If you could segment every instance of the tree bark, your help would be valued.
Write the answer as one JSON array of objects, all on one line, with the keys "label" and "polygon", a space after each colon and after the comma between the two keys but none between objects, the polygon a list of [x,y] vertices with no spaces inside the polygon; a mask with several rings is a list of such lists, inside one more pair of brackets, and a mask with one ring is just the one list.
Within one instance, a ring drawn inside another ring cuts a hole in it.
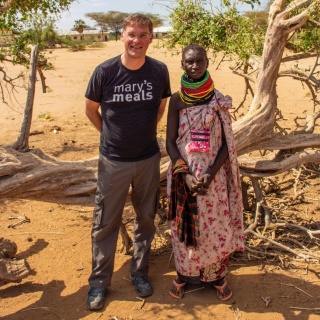
[{"label": "tree bark", "polygon": [[28,264],[25,259],[16,260],[8,259],[0,259],[0,280],[6,280],[12,282],[17,282],[27,277],[30,273],[30,268]]},{"label": "tree bark", "polygon": [[5,280],[12,282],[19,281],[28,276],[30,272],[30,268],[25,259],[21,259],[17,260],[13,259],[17,251],[17,245],[12,241],[4,238],[0,238],[0,279]]},{"label": "tree bark", "polygon": [[26,103],[24,110],[24,114],[20,131],[20,133],[17,140],[12,146],[15,150],[24,151],[24,152],[29,151],[29,136],[31,125],[32,120],[33,106],[35,93],[36,75],[37,71],[38,55],[38,45],[31,46],[30,64],[30,68],[28,86],[28,91]]},{"label": "tree bark", "polygon": [[83,161],[63,161],[47,155],[36,149],[26,153],[21,153],[9,147],[5,148],[0,148],[0,158],[1,162],[0,169],[0,195],[4,198],[20,198],[61,203],[74,204],[93,204],[93,196],[96,190],[96,181],[97,159],[91,159]]}]

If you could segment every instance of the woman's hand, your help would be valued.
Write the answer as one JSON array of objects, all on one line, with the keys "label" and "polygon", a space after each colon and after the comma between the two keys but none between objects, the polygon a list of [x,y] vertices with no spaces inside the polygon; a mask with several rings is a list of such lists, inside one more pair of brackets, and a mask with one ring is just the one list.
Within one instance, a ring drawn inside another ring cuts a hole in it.
[{"label": "woman's hand", "polygon": [[203,179],[198,179],[192,175],[190,174],[186,174],[184,177],[184,179],[190,190],[193,194],[193,196],[201,195],[205,195],[207,192],[207,188],[204,187]]},{"label": "woman's hand", "polygon": [[195,192],[196,190],[197,184],[197,180],[194,176],[190,174],[186,174],[185,176],[184,174],[184,179],[188,187],[191,192]]},{"label": "woman's hand", "polygon": [[212,174],[207,173],[205,174],[200,178],[203,183],[203,187],[206,189],[208,189],[213,179],[213,178]]}]

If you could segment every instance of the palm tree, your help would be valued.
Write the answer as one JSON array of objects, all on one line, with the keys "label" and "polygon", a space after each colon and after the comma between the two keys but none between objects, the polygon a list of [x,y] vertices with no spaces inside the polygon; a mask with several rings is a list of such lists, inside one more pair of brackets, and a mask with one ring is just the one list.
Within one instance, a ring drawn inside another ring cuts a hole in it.
[{"label": "palm tree", "polygon": [[[80,19],[79,20],[75,20],[74,27],[73,25],[73,30],[76,30],[81,36],[82,34],[84,30],[84,29],[88,27],[84,21]],[[81,38],[82,40],[82,35]]]}]

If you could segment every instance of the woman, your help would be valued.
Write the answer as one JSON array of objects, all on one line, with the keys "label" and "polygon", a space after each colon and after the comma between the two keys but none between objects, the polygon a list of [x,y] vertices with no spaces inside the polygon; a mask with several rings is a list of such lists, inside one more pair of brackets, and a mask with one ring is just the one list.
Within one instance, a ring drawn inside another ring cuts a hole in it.
[{"label": "woman", "polygon": [[181,299],[184,295],[184,288],[186,284],[197,284],[201,282],[211,282],[216,290],[218,298],[223,301],[230,299],[232,295],[232,291],[225,279],[230,254],[236,251],[243,251],[244,243],[241,186],[236,151],[234,143],[230,116],[228,110],[231,106],[232,102],[230,97],[222,95],[218,90],[214,89],[214,84],[207,69],[209,62],[206,51],[203,47],[197,44],[190,44],[183,49],[181,65],[184,72],[181,79],[181,89],[172,95],[169,106],[167,126],[167,151],[171,159],[172,166],[168,171],[168,196],[170,205],[169,218],[171,225],[172,243],[177,274],[169,294],[176,299]]}]

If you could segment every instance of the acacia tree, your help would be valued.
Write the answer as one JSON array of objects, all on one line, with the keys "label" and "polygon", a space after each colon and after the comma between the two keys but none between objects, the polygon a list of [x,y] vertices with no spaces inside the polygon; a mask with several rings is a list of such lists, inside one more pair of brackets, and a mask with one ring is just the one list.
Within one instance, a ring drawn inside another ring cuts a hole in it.
[{"label": "acacia tree", "polygon": [[95,22],[95,26],[100,28],[102,35],[103,38],[103,33],[108,31],[108,26],[109,28],[108,22],[105,18],[105,14],[102,12],[97,12],[95,13],[86,13],[85,16],[90,19],[94,21]]},{"label": "acacia tree", "polygon": [[[96,26],[100,26],[101,30],[106,30],[110,29],[115,35],[115,39],[118,40],[121,33],[122,24],[124,19],[124,18],[128,16],[128,13],[121,12],[117,11],[109,11],[105,13],[101,12],[99,12],[87,13],[85,16],[91,19],[96,22]],[[161,26],[163,22],[163,20],[159,15],[150,13],[143,13],[147,16],[152,20],[154,27]]]},{"label": "acacia tree", "polygon": [[115,35],[115,39],[118,40],[119,35],[120,36],[123,19],[127,16],[127,14],[122,12],[116,11],[108,11],[107,13],[103,14],[103,16],[105,23],[108,27]]}]

